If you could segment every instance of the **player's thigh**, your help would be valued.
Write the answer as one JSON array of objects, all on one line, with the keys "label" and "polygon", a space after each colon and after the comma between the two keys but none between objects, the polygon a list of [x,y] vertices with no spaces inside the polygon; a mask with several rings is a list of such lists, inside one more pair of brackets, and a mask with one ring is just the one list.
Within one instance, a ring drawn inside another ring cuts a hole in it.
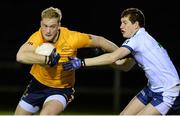
[{"label": "player's thigh", "polygon": [[62,103],[61,103],[57,100],[53,100],[46,102],[43,106],[42,111],[41,109],[40,115],[56,115],[62,112],[63,111],[63,107]]},{"label": "player's thigh", "polygon": [[34,113],[30,112],[29,112],[25,110],[24,110],[19,104],[16,108],[14,115],[32,115]]},{"label": "player's thigh", "polygon": [[53,115],[61,113],[65,108],[67,104],[65,97],[61,95],[51,95],[53,96],[49,96],[45,101],[43,105],[43,107],[40,113],[42,115]]},{"label": "player's thigh", "polygon": [[147,106],[146,104],[146,108],[145,106],[137,115],[160,115],[161,114],[150,102]]},{"label": "player's thigh", "polygon": [[136,114],[144,108],[146,106],[136,97],[134,97],[125,108],[120,114],[121,115],[135,115]]}]

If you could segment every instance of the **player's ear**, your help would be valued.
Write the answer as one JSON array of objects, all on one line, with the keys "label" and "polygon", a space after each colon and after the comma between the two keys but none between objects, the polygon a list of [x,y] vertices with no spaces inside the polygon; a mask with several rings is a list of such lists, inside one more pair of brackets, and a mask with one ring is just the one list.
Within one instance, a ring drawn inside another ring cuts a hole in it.
[{"label": "player's ear", "polygon": [[140,27],[139,24],[139,22],[137,20],[134,24],[136,29]]}]

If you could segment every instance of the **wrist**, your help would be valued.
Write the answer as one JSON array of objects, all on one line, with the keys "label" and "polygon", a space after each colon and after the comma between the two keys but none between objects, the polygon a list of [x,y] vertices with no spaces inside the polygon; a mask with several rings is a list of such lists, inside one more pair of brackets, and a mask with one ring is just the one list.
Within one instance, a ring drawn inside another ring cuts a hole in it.
[{"label": "wrist", "polygon": [[85,67],[86,66],[85,59],[81,59],[81,67]]},{"label": "wrist", "polygon": [[45,56],[45,64],[48,64],[49,62],[49,57],[47,56]]}]

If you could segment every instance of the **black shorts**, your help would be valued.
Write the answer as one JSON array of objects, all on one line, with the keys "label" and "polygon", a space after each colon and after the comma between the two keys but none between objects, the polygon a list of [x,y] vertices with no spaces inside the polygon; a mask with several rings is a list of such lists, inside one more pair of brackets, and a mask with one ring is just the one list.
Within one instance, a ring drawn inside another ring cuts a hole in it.
[{"label": "black shorts", "polygon": [[48,87],[38,82],[37,80],[33,79],[32,79],[26,89],[21,99],[31,105],[35,107],[35,106],[42,107],[43,104],[47,97],[51,96],[52,95],[60,95],[64,96],[64,99],[65,97],[67,103],[71,102],[73,100],[74,96],[74,92],[75,92],[74,88],[56,88]]}]

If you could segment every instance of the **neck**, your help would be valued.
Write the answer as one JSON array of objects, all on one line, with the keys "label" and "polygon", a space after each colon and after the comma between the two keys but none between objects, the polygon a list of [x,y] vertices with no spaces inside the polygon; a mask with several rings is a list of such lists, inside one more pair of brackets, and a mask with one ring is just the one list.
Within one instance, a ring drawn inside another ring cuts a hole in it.
[{"label": "neck", "polygon": [[59,29],[56,35],[52,41],[52,43],[58,42],[56,41],[58,40],[60,33]]},{"label": "neck", "polygon": [[133,36],[137,33],[140,28],[138,28],[134,31]]}]

